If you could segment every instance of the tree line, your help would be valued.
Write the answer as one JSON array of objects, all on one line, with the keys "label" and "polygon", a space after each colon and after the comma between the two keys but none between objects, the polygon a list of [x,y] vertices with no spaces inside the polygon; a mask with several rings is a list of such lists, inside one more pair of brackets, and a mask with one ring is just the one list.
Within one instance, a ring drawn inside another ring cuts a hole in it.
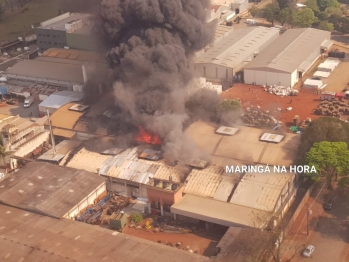
[{"label": "tree line", "polygon": [[304,3],[305,7],[297,7],[294,1],[287,0],[278,0],[268,4],[264,8],[260,9],[258,7],[254,6],[249,9],[251,16],[254,17],[258,14],[262,14],[263,18],[264,18],[273,25],[276,21],[282,25],[287,24],[301,28],[312,27],[331,32],[335,30],[344,33],[349,33],[349,13],[347,8],[341,8],[339,2],[336,0],[308,0]]}]

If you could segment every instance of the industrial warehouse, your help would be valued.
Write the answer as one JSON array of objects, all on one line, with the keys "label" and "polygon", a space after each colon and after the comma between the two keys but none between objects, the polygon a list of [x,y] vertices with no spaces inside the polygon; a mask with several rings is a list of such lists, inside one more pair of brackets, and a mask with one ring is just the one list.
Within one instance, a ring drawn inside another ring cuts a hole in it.
[{"label": "industrial warehouse", "polygon": [[251,61],[270,44],[278,38],[279,34],[279,30],[275,28],[257,27],[249,27],[247,28],[237,29],[227,35],[215,43],[213,47],[210,48],[204,53],[195,58],[195,69],[199,77],[204,77],[211,80],[233,80],[236,73],[240,71],[245,65]]},{"label": "industrial warehouse", "polygon": [[[34,47],[21,40],[0,45],[8,53],[0,55],[0,137],[0,242],[0,261],[92,261],[190,261],[231,262],[292,260],[283,252],[301,255],[298,238],[319,246],[314,238],[323,233],[327,219],[321,207],[322,198],[327,200],[335,190],[320,188],[306,172],[292,169],[276,172],[274,167],[299,165],[302,146],[312,143],[303,139],[321,115],[329,115],[347,122],[349,80],[334,81],[348,64],[344,47],[340,47],[330,32],[311,28],[295,28],[266,22],[248,13],[256,4],[246,0],[216,0],[201,10],[202,5],[183,4],[184,0],[158,1],[159,9],[148,1],[138,1],[136,6],[129,1],[106,1],[97,9],[103,20],[84,13],[73,13],[73,7],[60,9],[57,17],[32,25],[37,41]],[[100,30],[101,35],[96,39],[94,29]],[[262,172],[268,166],[273,172]],[[173,2],[182,4],[174,9]],[[245,170],[230,167],[249,167]]]},{"label": "industrial warehouse", "polygon": [[244,80],[245,84],[263,85],[269,86],[274,85],[288,87],[293,87],[303,75],[306,72],[311,68],[315,61],[319,58],[321,54],[328,50],[332,44],[330,32],[309,28],[303,29],[289,29],[262,52],[252,61],[244,67]]}]

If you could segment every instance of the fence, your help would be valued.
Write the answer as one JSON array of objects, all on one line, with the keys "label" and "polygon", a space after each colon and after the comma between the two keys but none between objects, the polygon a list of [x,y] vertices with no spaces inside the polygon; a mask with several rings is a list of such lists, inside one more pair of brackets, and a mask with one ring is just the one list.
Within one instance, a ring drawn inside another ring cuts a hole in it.
[{"label": "fence", "polygon": [[302,199],[298,205],[295,211],[291,217],[288,223],[283,232],[284,232],[284,237],[286,237],[289,233],[294,221],[295,221],[300,212],[305,204],[314,188],[315,184],[314,182],[306,191]]}]

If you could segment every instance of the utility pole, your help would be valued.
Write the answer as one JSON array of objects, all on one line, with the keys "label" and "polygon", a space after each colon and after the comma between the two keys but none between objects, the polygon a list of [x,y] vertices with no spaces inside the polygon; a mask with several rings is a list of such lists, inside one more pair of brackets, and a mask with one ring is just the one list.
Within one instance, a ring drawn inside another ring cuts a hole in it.
[{"label": "utility pole", "polygon": [[309,235],[309,216],[313,215],[312,214],[312,209],[311,211],[310,206],[308,203],[307,216],[307,235]]},{"label": "utility pole", "polygon": [[53,134],[52,129],[51,121],[50,118],[49,109],[47,109],[47,113],[49,125],[51,140],[52,144],[53,154],[54,155],[56,154],[55,143]]}]

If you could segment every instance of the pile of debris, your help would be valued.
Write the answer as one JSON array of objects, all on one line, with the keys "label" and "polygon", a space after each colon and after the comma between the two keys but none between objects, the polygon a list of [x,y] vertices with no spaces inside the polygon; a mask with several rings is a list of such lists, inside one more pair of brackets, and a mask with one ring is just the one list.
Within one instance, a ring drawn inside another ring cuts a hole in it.
[{"label": "pile of debris", "polygon": [[106,193],[100,195],[96,200],[95,198],[94,204],[89,206],[79,213],[79,215],[75,217],[76,220],[90,224],[96,225],[109,224],[110,217],[113,213],[117,213],[130,204],[130,199],[126,197],[118,195],[114,193]]},{"label": "pile of debris", "polygon": [[280,96],[297,96],[299,93],[299,91],[290,87],[288,87],[272,85],[272,86],[269,87],[263,86],[264,90],[270,93],[270,94],[274,94]]},{"label": "pile of debris", "polygon": [[191,89],[194,91],[201,88],[206,89],[213,90],[217,92],[219,95],[222,91],[222,85],[217,85],[210,82],[208,82],[207,83],[206,78],[202,78],[196,79],[195,78],[191,84]]},{"label": "pile of debris", "polygon": [[267,127],[271,128],[276,127],[274,126],[278,124],[278,121],[271,115],[266,111],[261,110],[258,108],[247,108],[245,113],[242,117],[243,122],[248,126],[255,127]]},{"label": "pile of debris", "polygon": [[52,148],[52,146],[50,144],[45,141],[43,144],[35,148],[32,152],[25,156],[28,158],[35,159],[43,154]]},{"label": "pile of debris", "polygon": [[325,115],[330,116],[339,117],[344,114],[349,114],[349,107],[346,102],[336,99],[332,101],[326,101],[328,100],[323,101],[319,104],[317,109],[315,109],[315,113],[319,115]]}]

